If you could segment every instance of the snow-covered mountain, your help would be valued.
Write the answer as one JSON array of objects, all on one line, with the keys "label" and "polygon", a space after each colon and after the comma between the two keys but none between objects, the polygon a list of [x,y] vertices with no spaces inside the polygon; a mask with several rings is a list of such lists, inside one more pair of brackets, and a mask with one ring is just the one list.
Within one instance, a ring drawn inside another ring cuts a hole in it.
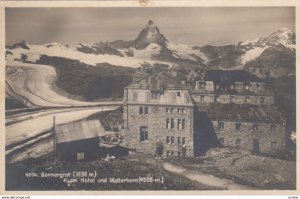
[{"label": "snow-covered mountain", "polygon": [[[161,65],[168,66],[170,70],[185,69],[190,71],[195,68],[204,70],[215,69],[240,69],[248,71],[262,77],[269,73],[274,77],[281,77],[295,74],[295,64],[296,60],[295,49],[295,33],[287,28],[282,28],[267,36],[248,41],[240,42],[237,44],[218,46],[207,45],[203,46],[194,46],[174,43],[161,33],[157,25],[150,19],[145,27],[140,32],[135,39],[129,41],[119,40],[111,42],[80,43],[75,45],[66,45],[56,42],[39,45],[30,44],[24,41],[8,46],[6,46],[6,62],[7,68],[24,68],[23,63],[31,64],[31,67],[40,72],[42,72],[37,65],[46,65],[54,68],[51,81],[46,80],[52,84],[49,88],[54,88],[53,84],[58,85],[58,88],[67,93],[86,100],[95,100],[99,98],[116,97],[121,97],[122,93],[122,87],[129,83],[136,68],[141,68]],[[14,73],[9,73],[6,77],[10,84],[13,85]],[[99,86],[110,81],[111,90],[105,87],[99,90]],[[118,84],[113,78],[117,78],[123,82]],[[32,82],[33,87],[29,89],[37,88]],[[27,97],[26,92],[21,95]]]},{"label": "snow-covered mountain", "polygon": [[265,37],[257,38],[251,41],[247,41],[242,43],[242,45],[264,46],[273,46],[282,45],[288,48],[293,50],[295,49],[296,41],[296,36],[294,32],[289,29],[284,27],[269,35]]},{"label": "snow-covered mountain", "polygon": [[[276,56],[272,56],[271,61],[265,58],[269,51],[278,53],[280,58],[285,57],[290,67],[294,66],[293,60],[295,60],[295,33],[287,28],[282,28],[267,36],[248,41],[242,42],[236,44],[221,46],[214,46],[208,45],[200,47],[181,44],[177,44],[167,39],[160,31],[157,25],[150,19],[147,24],[138,35],[136,39],[129,41],[118,40],[113,42],[99,42],[88,44],[81,43],[73,46],[65,45],[55,42],[43,45],[31,45],[24,41],[11,46],[7,46],[6,57],[14,60],[35,62],[43,55],[61,57],[77,60],[91,66],[95,66],[98,63],[107,63],[118,66],[134,67],[140,67],[144,62],[154,65],[155,63],[166,64],[171,67],[186,62],[193,63],[200,66],[206,66],[209,68],[234,69],[248,69],[255,70],[255,68],[265,66],[270,69],[270,63],[277,63]],[[265,63],[256,63],[263,61]]]}]

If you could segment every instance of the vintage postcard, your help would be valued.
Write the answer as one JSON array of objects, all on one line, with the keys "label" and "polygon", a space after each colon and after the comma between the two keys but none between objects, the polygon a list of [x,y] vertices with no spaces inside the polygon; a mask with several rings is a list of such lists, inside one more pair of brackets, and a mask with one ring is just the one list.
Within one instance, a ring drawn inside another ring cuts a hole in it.
[{"label": "vintage postcard", "polygon": [[91,2],[12,2],[0,2],[3,19],[3,65],[1,73],[3,81],[2,98],[3,112],[3,162],[3,192],[18,193],[26,191],[37,191],[42,194],[57,191],[63,194],[78,191],[97,191],[97,193],[121,191],[125,194],[132,191],[163,193],[213,193],[217,194],[230,193],[283,193],[288,194],[299,193],[297,188],[296,133],[296,67],[297,55],[296,29],[297,7],[295,1],[286,2],[259,1],[251,4],[240,1],[228,2],[175,1],[171,2],[153,1]]}]

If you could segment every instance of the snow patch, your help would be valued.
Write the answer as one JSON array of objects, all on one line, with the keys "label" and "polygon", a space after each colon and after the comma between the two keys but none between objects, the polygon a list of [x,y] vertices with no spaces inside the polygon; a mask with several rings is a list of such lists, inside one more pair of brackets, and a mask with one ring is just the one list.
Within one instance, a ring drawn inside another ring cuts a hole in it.
[{"label": "snow patch", "polygon": [[258,47],[256,47],[247,51],[246,52],[245,54],[241,56],[241,64],[243,65],[250,61],[255,59],[261,55],[261,53],[268,47],[262,47],[264,48]]},{"label": "snow patch", "polygon": [[203,63],[207,63],[209,60],[205,55],[200,49],[193,49],[191,46],[182,44],[178,44],[171,42],[167,42],[167,48],[173,52],[173,56],[178,58],[191,60],[193,61],[197,61],[197,59],[193,56],[190,55],[194,55],[200,58],[205,62]]},{"label": "snow patch", "polygon": [[40,56],[44,55],[51,56],[61,57],[71,59],[78,60],[88,65],[96,66],[97,63],[108,63],[112,65],[137,68],[147,60],[148,63],[152,65],[158,63],[170,65],[172,63],[154,60],[151,60],[151,57],[148,57],[151,53],[152,55],[160,53],[160,48],[157,44],[153,44],[149,45],[146,49],[142,50],[134,50],[137,56],[133,57],[122,57],[115,55],[100,55],[90,54],[78,51],[76,47],[68,47],[58,43],[50,43],[45,45],[32,45],[30,50],[19,48],[12,50],[14,55],[7,55],[6,59],[8,63],[13,62],[17,60],[21,61],[22,54],[27,55],[27,61],[32,61],[34,62],[38,60]]}]

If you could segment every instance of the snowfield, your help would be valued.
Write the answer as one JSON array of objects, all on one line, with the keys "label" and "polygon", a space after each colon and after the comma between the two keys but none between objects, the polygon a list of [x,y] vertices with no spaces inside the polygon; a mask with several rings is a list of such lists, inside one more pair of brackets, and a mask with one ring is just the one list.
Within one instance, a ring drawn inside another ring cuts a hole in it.
[{"label": "snowfield", "polygon": [[195,61],[197,61],[197,59],[190,55],[194,55],[202,59],[203,61],[203,63],[207,63],[209,60],[200,49],[194,49],[190,46],[182,44],[178,44],[171,42],[167,42],[167,48],[171,50],[174,56],[181,59],[185,59]]},{"label": "snowfield", "polygon": [[133,53],[133,57],[138,58],[146,59],[151,58],[151,57],[159,54],[161,49],[160,45],[159,45],[155,43],[151,43],[144,49],[138,50],[132,47],[119,50],[120,53],[122,53],[122,55],[127,56],[125,52],[131,52]]},{"label": "snowfield", "polygon": [[241,56],[241,64],[243,65],[250,61],[255,59],[260,56],[265,49],[269,47],[256,47],[252,49],[247,51],[246,52],[245,54]]},{"label": "snowfield", "polygon": [[18,62],[10,62],[6,69],[6,83],[9,85],[6,91],[8,95],[14,97],[15,94],[25,99],[35,106],[47,107],[52,106],[78,106],[97,105],[101,102],[87,102],[76,100],[70,99],[62,95],[65,92],[58,88],[55,83],[57,76],[54,68],[50,66],[46,65],[31,64]]},{"label": "snowfield", "polygon": [[[63,45],[59,43],[53,42],[55,43],[51,43],[43,45],[28,45],[30,50],[22,48],[17,48],[10,50],[14,55],[7,55],[8,60],[21,59],[22,54],[27,55],[27,60],[29,61],[36,62],[43,55],[61,57],[71,59],[78,60],[88,65],[96,66],[97,63],[108,63],[112,65],[136,68],[145,62],[145,59],[138,57],[146,57],[146,52],[140,52],[140,55],[136,57],[121,57],[116,55],[100,54],[99,55],[84,53],[77,50],[76,47],[68,47]],[[167,62],[164,62],[147,59],[147,62],[152,65],[156,63],[171,64]],[[141,54],[145,54],[145,56],[141,56]]]}]

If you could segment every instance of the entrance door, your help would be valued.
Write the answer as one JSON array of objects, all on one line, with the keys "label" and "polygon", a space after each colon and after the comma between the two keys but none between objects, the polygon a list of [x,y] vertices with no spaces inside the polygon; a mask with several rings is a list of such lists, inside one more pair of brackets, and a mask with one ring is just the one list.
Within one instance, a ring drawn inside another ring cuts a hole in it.
[{"label": "entrance door", "polygon": [[259,151],[259,140],[257,139],[253,139],[253,151],[256,153],[260,152]]}]

